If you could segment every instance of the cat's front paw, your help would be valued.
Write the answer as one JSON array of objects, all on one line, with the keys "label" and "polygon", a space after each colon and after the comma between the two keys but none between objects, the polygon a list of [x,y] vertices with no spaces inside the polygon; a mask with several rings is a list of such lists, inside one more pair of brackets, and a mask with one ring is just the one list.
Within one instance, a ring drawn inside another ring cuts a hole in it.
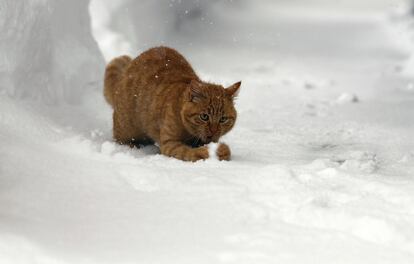
[{"label": "cat's front paw", "polygon": [[200,160],[204,160],[209,158],[209,154],[208,149],[207,147],[200,147],[192,149],[190,157],[190,161],[194,161],[193,162]]},{"label": "cat's front paw", "polygon": [[231,153],[230,149],[227,144],[221,143],[220,143],[216,151],[216,154],[218,158],[220,161],[223,160],[229,161],[231,158]]}]

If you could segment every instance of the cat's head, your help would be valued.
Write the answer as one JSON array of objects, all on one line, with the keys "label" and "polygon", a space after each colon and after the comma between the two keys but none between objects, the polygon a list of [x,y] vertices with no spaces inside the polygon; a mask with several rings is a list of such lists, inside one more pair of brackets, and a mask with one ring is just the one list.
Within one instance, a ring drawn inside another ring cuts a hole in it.
[{"label": "cat's head", "polygon": [[181,111],[181,117],[185,128],[191,135],[201,140],[203,143],[218,142],[219,138],[231,130],[236,122],[237,114],[234,105],[234,100],[238,94],[241,82],[236,83],[227,88],[219,85],[204,83],[194,80],[188,85],[185,95],[183,107]]}]

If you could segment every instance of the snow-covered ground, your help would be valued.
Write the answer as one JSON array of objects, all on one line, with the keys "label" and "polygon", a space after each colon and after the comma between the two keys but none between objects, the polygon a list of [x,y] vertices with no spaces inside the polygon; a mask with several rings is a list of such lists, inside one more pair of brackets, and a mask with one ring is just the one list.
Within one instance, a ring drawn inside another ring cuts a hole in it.
[{"label": "snow-covered ground", "polygon": [[[414,85],[405,68],[410,55],[399,31],[394,28],[389,15],[396,6],[395,1],[341,1],[337,4],[314,1],[283,1],[279,3],[248,1],[215,15],[213,6],[210,10],[220,27],[204,27],[205,35],[183,30],[173,44],[183,52],[204,79],[227,84],[242,80],[242,89],[237,104],[239,123],[224,140],[232,148],[233,160],[229,162],[210,160],[194,163],[183,162],[159,155],[156,148],[132,149],[114,144],[111,139],[111,109],[104,101],[101,89],[84,89],[81,104],[64,103],[46,104],[42,101],[12,96],[3,88],[0,92],[0,263],[256,263],[414,263]],[[126,46],[118,45],[119,50],[102,50],[105,56],[114,55]],[[128,39],[119,33],[117,41],[122,43]]]}]

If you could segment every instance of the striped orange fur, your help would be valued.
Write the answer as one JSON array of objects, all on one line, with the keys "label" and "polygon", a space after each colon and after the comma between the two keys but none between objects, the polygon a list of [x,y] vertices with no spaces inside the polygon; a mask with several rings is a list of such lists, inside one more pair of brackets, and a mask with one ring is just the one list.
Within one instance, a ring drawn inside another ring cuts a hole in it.
[{"label": "striped orange fur", "polygon": [[[113,60],[108,64],[105,74],[104,94],[106,99],[113,107],[113,135],[115,140],[121,144],[137,145],[155,143],[159,145],[162,154],[186,161],[195,161],[209,158],[208,150],[205,145],[211,142],[216,142],[233,128],[237,115],[233,102],[238,93],[241,82],[236,83],[227,88],[219,85],[201,81],[185,58],[175,50],[167,47],[159,47],[148,50],[133,60],[127,56],[122,56]],[[220,160],[229,160],[231,156],[230,148],[225,144],[220,144],[216,152]]]}]

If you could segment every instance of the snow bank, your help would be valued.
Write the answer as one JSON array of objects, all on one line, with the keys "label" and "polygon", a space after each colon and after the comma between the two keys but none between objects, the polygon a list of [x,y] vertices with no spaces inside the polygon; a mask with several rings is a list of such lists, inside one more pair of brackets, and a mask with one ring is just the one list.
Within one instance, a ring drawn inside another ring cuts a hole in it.
[{"label": "snow bank", "polygon": [[72,1],[56,1],[36,0],[26,1],[4,0],[0,4],[0,89],[15,97],[32,98],[40,99],[49,103],[64,101],[77,104],[85,90],[98,85],[102,78],[102,73],[104,62],[99,50],[91,34],[88,7],[89,1],[82,0]]},{"label": "snow bank", "polygon": [[[411,79],[414,75],[414,55],[413,51],[414,41],[414,2],[407,0],[399,1],[389,13],[390,23],[387,25],[389,33],[392,38],[396,39],[404,53],[406,60],[403,64],[395,67],[393,70]],[[410,91],[412,90],[413,82],[408,82],[402,90]]]},{"label": "snow bank", "polygon": [[174,0],[170,1],[158,0],[143,0],[139,1],[121,0],[117,1],[105,0],[92,0],[90,8],[92,20],[93,33],[98,42],[106,60],[122,54],[128,54],[134,56],[146,49],[155,46],[166,44],[176,47],[191,47],[194,40],[202,35],[210,34],[226,24],[221,19],[226,16],[226,10],[237,8],[243,4],[243,0],[226,1],[208,0]]}]

